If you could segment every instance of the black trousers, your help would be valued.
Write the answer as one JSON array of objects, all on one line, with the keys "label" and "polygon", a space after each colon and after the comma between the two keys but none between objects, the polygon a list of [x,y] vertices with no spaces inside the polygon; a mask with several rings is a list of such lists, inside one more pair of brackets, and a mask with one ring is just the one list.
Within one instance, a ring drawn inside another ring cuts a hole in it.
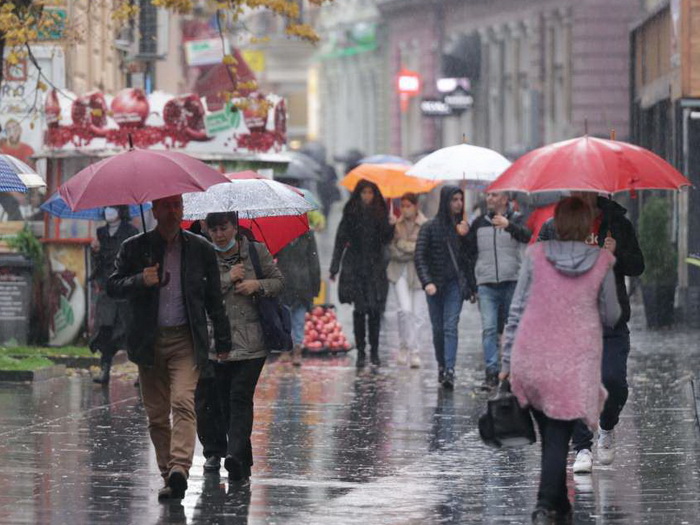
[{"label": "black trousers", "polygon": [[238,478],[250,477],[250,468],[253,464],[253,457],[251,439],[254,417],[254,395],[257,383],[266,359],[261,358],[238,361],[232,361],[215,364],[216,383],[221,405],[224,426],[227,430],[227,438],[226,457],[231,459],[230,464],[236,467],[237,472],[229,471],[229,475]]},{"label": "black trousers", "polygon": [[[603,342],[602,371],[602,382],[608,393],[600,419],[600,427],[605,430],[612,430],[619,421],[619,417],[628,399],[627,362],[630,350],[630,337],[628,328],[624,325],[606,333]],[[593,432],[580,420],[575,426],[573,438],[573,446],[576,451],[584,449],[591,449],[593,444]]]},{"label": "black trousers", "polygon": [[569,448],[569,444],[576,421],[569,421],[557,420],[550,418],[543,413],[533,409],[532,412],[539,428],[542,450],[540,483],[537,498],[537,506],[564,514],[570,512],[571,506],[567,495],[566,476],[567,459]]},{"label": "black trousers", "polygon": [[200,376],[195,392],[195,409],[197,420],[197,431],[198,437],[203,447],[203,454],[205,458],[216,456],[222,457],[226,455],[227,444],[226,433],[227,427],[225,426],[213,368],[214,364],[210,363],[212,373]]},{"label": "black trousers", "polygon": [[366,345],[366,328],[369,327],[369,343],[372,354],[377,354],[379,345],[379,340],[381,316],[381,312],[377,310],[372,310],[362,311],[357,309],[353,311],[353,326],[356,345],[359,353],[364,353]]}]

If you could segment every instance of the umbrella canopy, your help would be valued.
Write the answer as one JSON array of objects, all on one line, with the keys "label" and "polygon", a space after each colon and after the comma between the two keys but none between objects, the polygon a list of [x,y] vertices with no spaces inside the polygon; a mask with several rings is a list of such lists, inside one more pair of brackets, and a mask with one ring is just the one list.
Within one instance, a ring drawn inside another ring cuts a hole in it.
[{"label": "umbrella canopy", "polygon": [[628,143],[585,136],[578,138],[556,143],[531,151],[520,158],[489,187],[487,191],[517,191],[533,193],[570,190],[595,192],[609,194],[646,189],[659,190],[678,190],[692,183],[665,160],[648,150]]},{"label": "umbrella canopy", "polygon": [[311,157],[303,153],[297,152],[290,152],[288,154],[291,160],[285,172],[282,177],[285,178],[301,180],[320,180],[324,167]]},{"label": "umbrella canopy", "polygon": [[430,181],[406,175],[409,166],[397,164],[360,164],[343,178],[340,184],[351,191],[353,191],[360,180],[367,180],[376,184],[385,198],[398,198],[408,192],[417,193],[427,193],[437,186],[441,182],[437,181]]},{"label": "umbrella canopy", "polygon": [[510,162],[500,154],[493,150],[468,144],[461,144],[440,149],[424,157],[408,170],[407,174],[413,176],[431,180],[440,180],[465,181],[476,188],[483,188],[493,181],[510,166]]},{"label": "umbrella canopy", "polygon": [[296,190],[276,181],[260,178],[239,178],[220,184],[214,185],[204,192],[183,194],[184,208],[184,218],[187,220],[204,219],[208,213],[236,211],[241,218],[250,219],[264,217],[302,215],[315,208]]},{"label": "umbrella canopy", "polygon": [[380,155],[374,155],[363,158],[359,161],[361,165],[362,164],[397,164],[411,166],[412,162],[404,158],[392,155],[378,154]]},{"label": "umbrella canopy", "polygon": [[0,154],[0,192],[25,192],[29,189],[45,187],[46,184],[42,177],[37,174],[36,171],[25,163],[10,155],[4,154]]},{"label": "umbrella canopy", "polygon": [[198,160],[180,152],[133,149],[88,166],[59,187],[59,193],[73,211],[115,205],[140,204],[173,195],[205,190],[212,185],[229,181],[222,174]]},{"label": "umbrella canopy", "polygon": [[[54,216],[65,219],[73,219],[99,221],[104,219],[104,207],[98,207],[75,211],[71,210],[68,205],[59,193],[55,193],[39,207],[40,209]],[[130,216],[135,217],[139,215],[140,211],[139,205],[129,205]],[[151,203],[147,203],[143,205],[144,212],[148,210],[152,207]]]},{"label": "umbrella canopy", "polygon": [[239,219],[239,224],[243,227],[251,231],[257,241],[264,243],[273,256],[295,239],[309,231],[309,224],[307,214],[302,215],[267,217],[262,217],[254,219]]}]

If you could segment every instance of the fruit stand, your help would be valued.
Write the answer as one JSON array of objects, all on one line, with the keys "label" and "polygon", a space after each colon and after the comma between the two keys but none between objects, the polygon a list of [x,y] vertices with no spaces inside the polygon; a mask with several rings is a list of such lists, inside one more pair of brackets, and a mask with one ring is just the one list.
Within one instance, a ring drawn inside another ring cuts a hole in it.
[{"label": "fruit stand", "polygon": [[352,348],[343,332],[342,327],[337,318],[333,305],[319,305],[313,307],[311,311],[306,314],[305,319],[305,327],[303,345],[305,351],[311,354],[336,353],[343,353],[348,351]]}]

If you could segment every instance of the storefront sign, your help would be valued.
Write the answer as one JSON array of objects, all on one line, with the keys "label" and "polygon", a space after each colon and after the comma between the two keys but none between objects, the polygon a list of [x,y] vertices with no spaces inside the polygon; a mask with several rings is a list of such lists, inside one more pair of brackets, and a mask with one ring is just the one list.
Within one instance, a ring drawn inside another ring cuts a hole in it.
[{"label": "storefront sign", "polygon": [[32,284],[32,266],[23,257],[12,254],[1,254],[0,259],[0,344],[12,343],[17,344],[26,344],[28,337]]},{"label": "storefront sign", "polygon": [[400,95],[404,95],[410,97],[419,95],[421,91],[421,77],[419,73],[405,69],[402,69],[397,76],[397,90]]},{"label": "storefront sign", "polygon": [[474,101],[473,96],[463,88],[458,86],[455,90],[450,93],[445,95],[443,99],[446,105],[449,106],[454,114],[460,114],[467,110],[472,108]]},{"label": "storefront sign", "polygon": [[227,41],[222,42],[221,38],[208,38],[210,39],[192,40],[184,42],[186,63],[189,67],[210,65],[221,63],[223,56],[228,53],[229,47]]},{"label": "storefront sign", "polygon": [[282,151],[286,142],[286,103],[279,96],[254,93],[240,102],[245,104],[244,109],[237,111],[226,110],[209,112],[203,99],[194,94],[174,96],[159,91],[148,95],[141,89],[130,88],[121,91],[114,96],[97,92],[88,93],[72,100],[55,91],[48,92],[44,106],[47,128],[44,147],[49,150],[79,150],[87,154],[91,151],[98,150],[127,148],[131,139],[135,147],[158,149],[185,148],[191,154],[272,153]]},{"label": "storefront sign", "polygon": [[421,113],[425,116],[430,117],[443,117],[451,115],[452,111],[450,107],[443,101],[439,99],[423,99],[420,104]]}]

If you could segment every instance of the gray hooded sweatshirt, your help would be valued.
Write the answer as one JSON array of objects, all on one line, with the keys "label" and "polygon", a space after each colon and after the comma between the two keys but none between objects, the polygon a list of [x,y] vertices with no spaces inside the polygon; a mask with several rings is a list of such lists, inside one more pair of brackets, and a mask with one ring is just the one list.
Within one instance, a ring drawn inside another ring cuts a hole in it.
[{"label": "gray hooded sweatshirt", "polygon": [[[601,251],[600,247],[587,245],[581,242],[552,240],[545,243],[545,252],[548,260],[559,272],[572,276],[582,275],[592,269]],[[528,256],[523,259],[518,281],[510,307],[508,321],[505,329],[501,360],[502,362],[501,371],[509,373],[511,352],[519,322],[527,305],[532,282],[533,262],[532,257]],[[602,324],[612,328],[622,314],[617,296],[614,272],[612,267],[607,273],[603,281],[599,294],[599,310]]]}]

